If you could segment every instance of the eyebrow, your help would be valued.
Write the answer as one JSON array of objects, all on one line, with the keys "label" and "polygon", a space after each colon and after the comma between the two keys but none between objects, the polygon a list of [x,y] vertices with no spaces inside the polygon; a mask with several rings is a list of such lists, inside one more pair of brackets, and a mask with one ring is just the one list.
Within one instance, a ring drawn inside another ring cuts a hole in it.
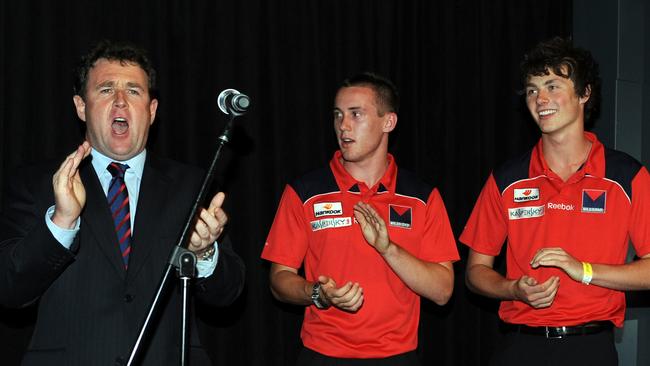
[{"label": "eyebrow", "polygon": [[[104,87],[111,87],[115,86],[115,82],[111,80],[107,80],[98,84],[96,87],[96,89]],[[139,83],[135,82],[127,82],[126,85],[129,88],[138,88],[144,90],[144,89]]]},{"label": "eyebrow", "polygon": [[116,84],[112,81],[108,80],[109,81],[100,82],[102,83],[97,84],[95,88],[98,89],[104,87],[111,87],[115,85]]},{"label": "eyebrow", "polygon": [[137,88],[142,89],[144,90],[143,86],[136,82],[128,82],[126,83],[127,87],[133,88]]},{"label": "eyebrow", "polygon": [[[559,79],[557,78],[554,78],[547,80],[541,85],[548,85],[554,82],[559,81]],[[526,87],[537,87],[537,85],[530,82],[529,81],[526,85]]]},{"label": "eyebrow", "polygon": [[[350,111],[351,110],[364,110],[364,108],[360,106],[353,106],[345,109],[346,110]],[[333,106],[333,111],[338,111],[342,112],[345,110],[335,106],[334,108]]]}]

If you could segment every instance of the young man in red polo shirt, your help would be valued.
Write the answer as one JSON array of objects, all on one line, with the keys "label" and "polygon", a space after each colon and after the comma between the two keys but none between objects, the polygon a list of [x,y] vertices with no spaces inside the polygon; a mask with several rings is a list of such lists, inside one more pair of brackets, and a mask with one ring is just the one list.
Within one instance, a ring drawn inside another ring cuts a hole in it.
[{"label": "young man in red polo shirt", "polygon": [[[263,258],[273,262],[270,271],[271,291],[278,300],[306,307],[301,334],[304,346],[297,365],[419,365],[416,353],[420,295],[441,305],[449,300],[453,287],[452,262],[459,258],[443,202],[437,190],[419,180],[409,172],[397,168],[394,158],[387,151],[389,133],[395,128],[397,121],[398,97],[392,82],[373,74],[365,73],[346,80],[337,92],[334,108],[334,127],[340,149],[334,155],[328,167],[313,172],[286,186],[277,213],[262,254]],[[304,265],[305,278],[298,274],[298,269]]]},{"label": "young man in red polo shirt", "polygon": [[[600,82],[597,65],[588,51],[572,47],[569,41],[556,38],[539,44],[525,56],[522,66],[526,103],[542,134],[538,144],[524,156],[509,161],[490,175],[480,195],[460,240],[471,248],[467,268],[467,284],[475,292],[502,300],[499,313],[509,332],[492,359],[493,365],[618,365],[613,339],[612,326],[622,327],[626,303],[623,290],[647,289],[650,285],[650,182],[647,169],[627,154],[603,147],[594,134],[584,131],[584,123],[597,111],[600,94]],[[493,270],[494,257],[498,255],[507,237],[506,277]],[[641,259],[626,265],[625,260],[630,239]]]}]

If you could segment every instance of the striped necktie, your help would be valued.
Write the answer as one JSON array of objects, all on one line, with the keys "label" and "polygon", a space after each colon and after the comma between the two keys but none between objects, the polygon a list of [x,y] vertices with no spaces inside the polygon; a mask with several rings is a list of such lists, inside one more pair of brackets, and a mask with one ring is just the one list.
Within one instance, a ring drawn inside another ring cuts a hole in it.
[{"label": "striped necktie", "polygon": [[125,269],[128,269],[129,254],[131,250],[131,233],[130,212],[128,191],[124,181],[124,176],[125,172],[129,167],[128,165],[113,162],[108,165],[107,169],[113,176],[109,186],[107,197],[115,227],[116,234],[118,239],[120,252],[122,257]]}]

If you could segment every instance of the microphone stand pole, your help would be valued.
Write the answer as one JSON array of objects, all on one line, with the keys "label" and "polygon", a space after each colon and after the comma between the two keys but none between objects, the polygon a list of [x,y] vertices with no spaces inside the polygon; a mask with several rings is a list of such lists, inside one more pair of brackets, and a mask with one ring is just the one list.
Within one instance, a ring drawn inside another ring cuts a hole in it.
[{"label": "microphone stand pole", "polygon": [[135,362],[143,340],[147,332],[167,286],[173,268],[177,269],[181,281],[182,299],[182,305],[180,365],[184,366],[187,362],[187,334],[188,294],[189,282],[194,276],[196,261],[196,255],[187,249],[188,240],[192,233],[196,222],[197,214],[213,180],[217,162],[221,153],[223,146],[230,141],[235,114],[232,114],[218,140],[218,145],[214,156],[195,201],[186,221],[183,231],[176,245],[171,252],[167,266],[164,272],[146,317],[131,351],[127,364],[131,366]]}]

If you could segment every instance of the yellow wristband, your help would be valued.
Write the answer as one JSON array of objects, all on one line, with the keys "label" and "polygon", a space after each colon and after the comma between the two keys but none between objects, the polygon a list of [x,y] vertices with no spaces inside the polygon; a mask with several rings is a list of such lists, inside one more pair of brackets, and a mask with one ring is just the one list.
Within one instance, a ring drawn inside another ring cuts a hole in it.
[{"label": "yellow wristband", "polygon": [[593,275],[593,271],[592,266],[590,263],[586,262],[582,262],[583,268],[583,274],[582,283],[586,285],[589,285],[592,279]]}]

